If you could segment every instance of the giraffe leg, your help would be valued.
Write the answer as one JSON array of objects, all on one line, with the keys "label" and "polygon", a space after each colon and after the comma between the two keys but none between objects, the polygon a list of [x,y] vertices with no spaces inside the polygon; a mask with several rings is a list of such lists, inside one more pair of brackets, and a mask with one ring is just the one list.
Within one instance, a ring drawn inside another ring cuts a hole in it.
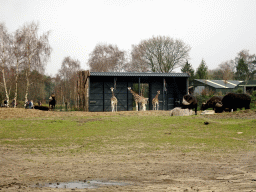
[{"label": "giraffe leg", "polygon": [[138,103],[136,101],[136,111],[138,111]]}]

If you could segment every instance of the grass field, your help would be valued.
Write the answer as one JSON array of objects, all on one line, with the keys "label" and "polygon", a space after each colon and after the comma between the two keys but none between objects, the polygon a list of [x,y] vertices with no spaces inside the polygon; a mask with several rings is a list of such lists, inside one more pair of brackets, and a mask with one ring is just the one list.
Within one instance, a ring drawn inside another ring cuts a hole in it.
[{"label": "grass field", "polygon": [[[142,154],[153,157],[156,154],[163,154],[167,155],[176,154],[197,154],[194,156],[211,156],[216,154],[223,157],[230,155],[243,153],[247,154],[255,151],[256,143],[256,111],[251,110],[232,113],[225,113],[206,116],[202,115],[185,117],[169,116],[169,112],[134,112],[102,113],[68,112],[46,112],[33,110],[17,109],[0,109],[0,114],[2,118],[6,113],[10,113],[9,118],[0,120],[0,144],[2,154],[7,154],[6,150],[12,154],[17,153],[19,158],[28,161],[28,163],[34,162],[38,165],[39,160],[35,157],[45,158],[50,157],[56,157],[55,162],[59,162],[63,156],[68,159],[72,157],[78,158],[82,156],[89,158],[88,154],[99,157],[102,162],[105,157],[119,163],[121,156],[132,156],[127,163],[131,160],[139,160],[138,154]],[[128,173],[119,167],[112,168],[127,174],[120,180],[132,180],[127,178]],[[18,114],[24,114],[17,117],[13,114],[18,110]],[[154,161],[149,156],[147,162]],[[2,181],[8,184],[9,179]],[[140,190],[146,189],[144,185]],[[23,177],[21,173],[18,179]],[[2,183],[3,189],[6,184]],[[66,181],[72,178],[65,178]],[[5,158],[11,157],[4,155]],[[156,170],[154,173],[159,174]],[[32,182],[32,179],[27,182]]]},{"label": "grass field", "polygon": [[[97,153],[113,153],[118,154],[126,152],[150,152],[158,150],[164,150],[172,152],[182,151],[183,152],[198,151],[213,152],[251,150],[253,149],[249,142],[255,140],[256,130],[256,119],[209,119],[203,116],[176,117],[162,116],[117,116],[77,117],[73,117],[37,118],[21,119],[1,120],[0,141],[0,145],[6,145],[17,148],[21,147],[26,148],[32,153],[34,149],[41,150],[44,154],[51,148],[52,150],[65,147],[65,152],[76,153],[96,152]],[[63,151],[56,150],[60,155]],[[207,125],[203,124],[206,121],[210,123]]]}]

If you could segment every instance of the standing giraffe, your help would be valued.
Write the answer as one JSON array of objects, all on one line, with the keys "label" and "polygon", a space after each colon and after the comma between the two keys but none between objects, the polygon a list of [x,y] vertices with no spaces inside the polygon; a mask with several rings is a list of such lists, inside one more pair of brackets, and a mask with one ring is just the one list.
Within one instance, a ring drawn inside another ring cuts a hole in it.
[{"label": "standing giraffe", "polygon": [[133,94],[136,105],[136,111],[138,111],[138,103],[141,103],[142,107],[142,110],[145,111],[146,111],[146,105],[148,101],[148,98],[144,98],[144,97],[139,95],[130,88],[132,87],[128,87],[128,90]]},{"label": "standing giraffe", "polygon": [[157,95],[153,98],[152,102],[153,108],[153,110],[159,110],[159,101],[158,97],[160,93],[160,91],[157,91]]},{"label": "standing giraffe", "polygon": [[111,89],[112,95],[111,100],[111,104],[112,112],[118,111],[117,110],[117,102],[118,102],[116,97],[114,95],[114,90],[113,92],[114,88],[113,87],[109,88]]}]

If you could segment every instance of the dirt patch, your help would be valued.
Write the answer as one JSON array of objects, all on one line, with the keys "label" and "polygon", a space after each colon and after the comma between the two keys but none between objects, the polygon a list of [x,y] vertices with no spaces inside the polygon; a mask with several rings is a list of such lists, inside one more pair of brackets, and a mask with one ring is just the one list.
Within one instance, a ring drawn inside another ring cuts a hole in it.
[{"label": "dirt patch", "polygon": [[[17,149],[0,145],[0,191],[90,191],[180,191],[184,192],[195,191],[256,191],[256,155],[255,151],[235,154],[201,153],[171,153],[167,151],[160,151],[149,153],[145,153],[125,152],[120,155],[87,153],[82,155],[78,154],[73,156],[64,154],[58,155],[44,155],[39,152],[34,154],[28,154],[25,149]],[[161,115],[170,116],[169,111],[121,112],[114,113],[108,112],[100,113],[78,112],[65,112],[45,111],[18,109],[0,109],[0,119],[47,117],[52,118],[56,117],[77,116],[89,116],[93,120],[95,116],[110,116],[114,115],[121,116],[142,115],[140,116],[153,115]],[[118,186],[102,186],[98,188],[86,189],[62,189],[41,187],[48,183],[80,181],[100,180],[102,181],[127,183],[130,185]],[[207,116],[207,118],[256,118],[256,111],[244,111],[240,112],[217,114]]]},{"label": "dirt patch", "polygon": [[43,187],[46,183],[61,182],[100,180],[111,182],[120,182],[127,183],[130,185],[118,186],[102,186],[96,189],[73,189],[76,191],[171,191],[249,191],[255,189],[256,185],[256,153],[250,153],[229,155],[211,154],[190,154],[161,152],[145,154],[104,155],[90,154],[71,156],[63,156],[59,157],[53,156],[28,155],[14,150],[0,148],[0,150],[3,155],[0,159],[0,189],[4,191],[68,191],[72,189],[59,189]]}]

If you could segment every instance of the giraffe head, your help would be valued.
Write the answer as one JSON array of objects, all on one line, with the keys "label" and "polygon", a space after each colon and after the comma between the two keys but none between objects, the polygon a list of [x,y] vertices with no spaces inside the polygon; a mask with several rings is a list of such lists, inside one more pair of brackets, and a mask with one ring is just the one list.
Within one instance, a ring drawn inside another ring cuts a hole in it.
[{"label": "giraffe head", "polygon": [[158,89],[157,94],[160,94],[160,90],[159,91]]},{"label": "giraffe head", "polygon": [[112,87],[110,88],[113,93],[114,88]]},{"label": "giraffe head", "polygon": [[128,90],[131,90],[131,87],[128,87]]}]

